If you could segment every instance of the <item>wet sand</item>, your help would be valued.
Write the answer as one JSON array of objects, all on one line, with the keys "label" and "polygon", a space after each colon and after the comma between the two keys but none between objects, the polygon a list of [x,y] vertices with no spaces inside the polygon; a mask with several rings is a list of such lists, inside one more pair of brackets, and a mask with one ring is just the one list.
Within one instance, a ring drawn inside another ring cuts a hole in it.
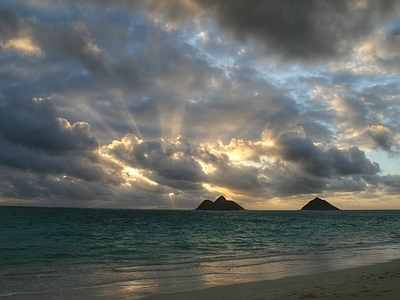
[{"label": "wet sand", "polygon": [[291,277],[274,280],[253,283],[237,284],[230,286],[215,287],[207,289],[191,292],[178,293],[166,295],[156,295],[146,298],[146,300],[167,300],[171,299],[178,300],[191,299],[195,300],[206,299],[216,299],[220,300],[227,299],[247,299],[251,300],[272,299],[371,299],[400,300],[400,260],[396,260],[391,262],[355,268],[310,275]]},{"label": "wet sand", "polygon": [[127,284],[105,286],[71,291],[40,293],[8,296],[1,298],[9,300],[63,299],[132,299],[159,300],[214,300],[230,300],[297,299],[373,299],[400,300],[400,259],[389,262],[354,268],[308,275],[283,278],[279,279],[248,283],[243,283],[182,292],[165,289],[163,293],[154,294],[152,290],[147,288],[143,289],[137,288],[133,289]]}]

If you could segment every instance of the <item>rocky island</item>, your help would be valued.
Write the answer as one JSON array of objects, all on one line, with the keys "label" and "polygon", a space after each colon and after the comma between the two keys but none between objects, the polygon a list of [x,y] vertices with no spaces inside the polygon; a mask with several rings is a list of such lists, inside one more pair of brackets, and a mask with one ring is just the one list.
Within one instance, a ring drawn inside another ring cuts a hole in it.
[{"label": "rocky island", "polygon": [[328,202],[325,200],[324,200],[317,197],[312,200],[308,202],[305,206],[303,206],[301,210],[340,210],[340,209],[332,205]]},{"label": "rocky island", "polygon": [[245,210],[243,207],[231,200],[226,200],[225,196],[220,196],[220,197],[213,202],[213,201],[209,200],[205,200],[195,209],[198,210]]}]

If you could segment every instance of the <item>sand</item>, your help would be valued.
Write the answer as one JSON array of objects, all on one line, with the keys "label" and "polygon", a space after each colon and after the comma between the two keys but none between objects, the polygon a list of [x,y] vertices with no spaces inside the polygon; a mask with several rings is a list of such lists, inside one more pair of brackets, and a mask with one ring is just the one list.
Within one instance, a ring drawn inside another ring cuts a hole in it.
[{"label": "sand", "polygon": [[154,295],[150,290],[131,289],[127,284],[69,291],[7,296],[3,298],[8,300],[45,299],[118,299],[170,300],[231,300],[294,299],[371,299],[400,300],[400,259],[389,262],[354,268],[308,275],[291,277],[258,282],[236,284],[182,292],[168,290],[164,293]]},{"label": "sand", "polygon": [[291,277],[274,280],[253,283],[237,284],[229,286],[215,287],[193,292],[188,292],[165,295],[156,295],[146,298],[146,300],[182,300],[186,299],[197,300],[204,299],[233,300],[245,299],[250,300],[273,299],[377,299],[400,300],[400,260],[396,260],[391,262],[355,268],[303,276]]}]

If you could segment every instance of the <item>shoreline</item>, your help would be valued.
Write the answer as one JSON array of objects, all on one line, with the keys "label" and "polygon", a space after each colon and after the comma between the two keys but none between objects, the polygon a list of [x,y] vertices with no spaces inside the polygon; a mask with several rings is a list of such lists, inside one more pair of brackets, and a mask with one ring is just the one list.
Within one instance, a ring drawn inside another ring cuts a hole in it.
[{"label": "shoreline", "polygon": [[221,300],[226,299],[235,300],[244,299],[253,300],[274,299],[276,300],[285,299],[372,299],[399,300],[400,290],[400,258],[392,261],[357,267],[307,275],[302,275],[271,280],[214,287],[195,291],[170,294],[163,294],[153,295],[143,298],[145,300],[166,300],[173,299],[178,300],[191,299],[195,300],[206,299],[216,299]]},{"label": "shoreline", "polygon": [[203,299],[234,300],[244,299],[253,300],[273,299],[277,300],[284,299],[376,299],[400,300],[400,258],[387,262],[338,270],[328,271],[305,275],[299,275],[277,279],[243,283],[237,283],[191,290],[181,292],[173,287],[163,289],[164,292],[156,292],[148,288],[133,287],[128,283],[75,290],[52,292],[45,292],[30,294],[18,294],[0,297],[0,298],[13,300],[60,299],[111,299],[174,300],[199,300]]},{"label": "shoreline", "polygon": [[373,299],[398,300],[400,296],[400,259],[388,262],[359,267],[300,276],[289,277],[273,280],[216,287],[196,291],[171,294],[158,295],[154,295],[144,298],[146,300],[177,299],[175,300],[191,299],[195,300],[206,299],[229,299],[233,300],[246,299],[252,300],[273,299],[314,299],[318,298],[325,299]]}]

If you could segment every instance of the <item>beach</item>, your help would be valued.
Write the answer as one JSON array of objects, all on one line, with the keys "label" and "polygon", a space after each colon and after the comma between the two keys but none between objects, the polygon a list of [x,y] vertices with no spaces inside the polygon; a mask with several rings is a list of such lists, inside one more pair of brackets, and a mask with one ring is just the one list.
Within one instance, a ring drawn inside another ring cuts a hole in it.
[{"label": "beach", "polygon": [[201,300],[206,299],[231,300],[248,299],[246,300],[279,299],[375,299],[400,300],[400,259],[388,262],[353,268],[300,276],[288,277],[273,280],[227,285],[196,290],[188,290],[181,292],[172,288],[165,287],[163,292],[155,293],[148,291],[130,287],[128,283],[122,284],[68,291],[13,295],[3,298],[12,300],[61,299],[115,299],[172,300]]},{"label": "beach", "polygon": [[146,300],[171,299],[179,300],[190,299],[196,300],[205,299],[234,300],[245,299],[251,300],[272,299],[380,299],[400,299],[400,260],[396,260],[390,262],[355,268],[315,274],[303,276],[290,277],[274,280],[217,287],[196,291],[163,295],[156,295],[145,298]]}]

